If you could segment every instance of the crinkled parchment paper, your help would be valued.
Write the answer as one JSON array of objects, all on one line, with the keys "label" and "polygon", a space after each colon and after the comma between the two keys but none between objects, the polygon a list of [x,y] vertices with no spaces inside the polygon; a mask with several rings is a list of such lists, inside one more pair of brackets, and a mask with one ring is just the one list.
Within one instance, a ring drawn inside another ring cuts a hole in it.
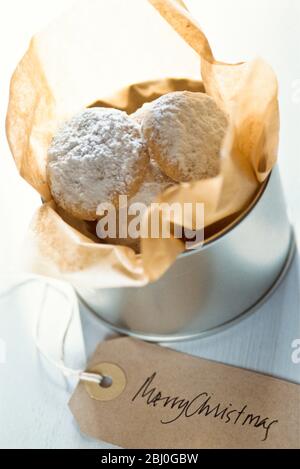
[{"label": "crinkled parchment paper", "polygon": [[200,61],[205,92],[212,96],[229,116],[230,125],[222,150],[222,173],[214,179],[176,186],[158,198],[165,202],[205,202],[205,223],[207,227],[245,211],[272,170],[277,158],[279,123],[277,80],[271,68],[261,59],[235,65],[224,64],[215,60],[208,41],[198,25],[186,9],[183,2],[178,0],[91,0],[77,2],[73,8],[32,39],[28,50],[13,74],[7,118],[7,135],[19,172],[40,194],[45,202],[37,212],[31,225],[26,248],[26,253],[32,269],[37,273],[63,278],[75,284],[95,288],[109,287],[140,286],[157,279],[165,272],[185,248],[184,243],[177,239],[143,239],[141,255],[136,255],[130,248],[100,244],[83,223],[74,220],[57,209],[51,197],[46,178],[46,166],[47,150],[54,134],[61,123],[83,108],[92,105],[112,106],[132,113],[144,103],[152,100],[165,93],[176,90],[204,91],[200,73]]}]

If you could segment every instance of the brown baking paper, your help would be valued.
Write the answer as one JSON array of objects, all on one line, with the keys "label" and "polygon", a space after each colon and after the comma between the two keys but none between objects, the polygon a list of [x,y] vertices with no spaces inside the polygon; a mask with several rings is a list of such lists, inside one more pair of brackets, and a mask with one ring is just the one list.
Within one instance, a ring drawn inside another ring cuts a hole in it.
[{"label": "brown baking paper", "polygon": [[102,370],[101,364],[106,363],[106,370],[111,363],[120,368],[125,376],[125,386],[118,387],[119,383],[112,377],[112,387],[104,390],[100,400],[92,399],[83,381],[79,384],[70,401],[70,408],[82,432],[90,436],[125,448],[162,449],[184,448],[189,449],[225,448],[230,449],[267,449],[271,448],[284,449],[298,449],[300,445],[300,398],[299,385],[252,372],[183,354],[155,345],[145,343],[129,338],[109,340],[99,345],[89,364],[88,371],[96,371],[95,366],[99,366],[98,372]]},{"label": "brown baking paper", "polygon": [[[161,196],[159,200],[165,202],[205,202],[205,226],[215,229],[226,220],[246,210],[268,176],[276,161],[279,130],[279,120],[276,77],[270,67],[260,59],[236,65],[223,64],[215,60],[207,39],[182,2],[178,0],[91,0],[87,2],[79,0],[73,8],[32,39],[28,50],[12,77],[7,121],[7,134],[11,150],[20,173],[40,194],[45,202],[37,212],[31,226],[25,251],[30,261],[31,269],[38,273],[59,277],[81,285],[98,288],[105,287],[139,286],[159,278],[185,249],[184,243],[177,239],[142,239],[141,255],[136,255],[131,248],[101,244],[85,223],[77,221],[58,210],[51,198],[46,176],[47,149],[60,124],[85,107],[93,105],[110,106],[132,113],[143,104],[171,91],[178,90],[205,91],[213,96],[229,115],[230,125],[222,151],[222,167],[220,175],[214,179],[176,186]],[[202,85],[200,81],[200,61],[202,65]]]}]

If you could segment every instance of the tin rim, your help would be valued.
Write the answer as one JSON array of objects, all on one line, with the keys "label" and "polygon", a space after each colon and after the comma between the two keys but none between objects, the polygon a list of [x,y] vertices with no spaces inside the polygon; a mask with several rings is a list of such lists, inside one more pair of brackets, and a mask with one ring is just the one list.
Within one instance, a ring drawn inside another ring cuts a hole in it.
[{"label": "tin rim", "polygon": [[265,192],[268,186],[273,173],[273,170],[268,177],[261,186],[258,190],[255,196],[249,205],[246,210],[241,213],[231,222],[227,225],[221,230],[204,241],[203,246],[181,253],[178,257],[182,257],[191,255],[200,250],[206,249],[209,246],[220,241],[222,239],[243,222],[252,212],[261,199]]},{"label": "tin rim", "polygon": [[220,333],[237,324],[243,320],[249,317],[259,310],[272,296],[285,278],[290,269],[296,253],[296,240],[293,228],[291,228],[291,237],[289,251],[283,268],[275,282],[273,284],[261,298],[249,308],[241,313],[236,317],[216,327],[195,334],[165,335],[159,335],[135,332],[114,325],[102,317],[90,306],[86,302],[76,290],[76,294],[80,302],[86,309],[92,318],[98,322],[102,323],[105,327],[118,333],[124,335],[148,342],[161,343],[173,343],[201,339]]}]

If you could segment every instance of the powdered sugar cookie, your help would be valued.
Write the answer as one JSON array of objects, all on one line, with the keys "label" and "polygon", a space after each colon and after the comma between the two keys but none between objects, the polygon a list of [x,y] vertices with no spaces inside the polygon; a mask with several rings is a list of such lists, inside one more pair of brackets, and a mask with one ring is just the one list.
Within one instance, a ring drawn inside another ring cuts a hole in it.
[{"label": "powdered sugar cookie", "polygon": [[[128,200],[128,208],[134,204],[143,204],[145,208],[150,206],[151,203],[155,201],[157,197],[161,194],[168,188],[176,185],[176,182],[172,180],[167,176],[163,174],[155,161],[151,161],[148,167],[145,178],[140,187],[139,191],[133,197]],[[140,238],[137,239],[132,237],[128,233],[128,237],[124,238],[119,238],[119,229],[117,238],[107,238],[103,241],[108,244],[119,245],[130,247],[138,253],[140,250]],[[127,227],[126,231],[128,231],[128,226],[135,216],[127,216]],[[98,235],[101,239],[101,231],[98,230]],[[116,224],[119,226],[119,216]]]},{"label": "powdered sugar cookie", "polygon": [[212,98],[203,93],[181,92],[174,92],[163,96],[152,103],[143,118],[142,125],[142,132],[148,144],[150,156],[158,162],[161,170],[171,178],[179,182],[186,182],[195,181],[216,176],[219,171],[221,146],[228,126],[228,121],[224,112],[220,109]]},{"label": "powdered sugar cookie", "polygon": [[118,204],[118,195],[124,195],[133,196],[139,188],[149,163],[149,156],[141,132],[140,126],[125,113],[114,109],[98,108],[93,108],[82,111],[64,125],[54,138],[48,152],[48,160],[47,171],[51,192],[58,205],[78,219],[93,220],[97,219],[97,208],[100,203],[109,203]]},{"label": "powdered sugar cookie", "polygon": [[130,115],[131,118],[135,120],[138,124],[142,125],[145,118],[148,112],[151,108],[151,103],[144,103],[144,105],[137,110],[137,111]]},{"label": "powdered sugar cookie", "polygon": [[176,182],[163,173],[155,160],[151,160],[147,170],[145,178],[140,187],[137,193],[130,199],[129,204],[137,203],[141,203],[148,207],[157,197],[161,194],[168,188],[176,185]]}]

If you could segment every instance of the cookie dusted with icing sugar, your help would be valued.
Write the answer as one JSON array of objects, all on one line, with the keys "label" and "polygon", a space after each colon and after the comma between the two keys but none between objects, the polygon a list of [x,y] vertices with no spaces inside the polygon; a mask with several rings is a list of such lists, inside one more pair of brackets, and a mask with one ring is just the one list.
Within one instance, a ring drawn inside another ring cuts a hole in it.
[{"label": "cookie dusted with icing sugar", "polygon": [[217,176],[220,169],[220,152],[222,144],[228,125],[228,120],[225,114],[217,105],[213,99],[204,93],[182,92],[175,92],[164,95],[150,104],[143,113],[142,124],[142,131],[148,145],[150,156],[155,159],[163,172],[177,182],[190,182]]},{"label": "cookie dusted with icing sugar", "polygon": [[177,184],[177,183],[162,172],[159,167],[155,160],[151,160],[146,173],[143,181],[137,193],[130,199],[129,204],[137,203],[141,203],[148,207],[160,195],[168,188],[173,186]]},{"label": "cookie dusted with icing sugar", "polygon": [[149,157],[141,131],[140,125],[132,119],[124,112],[113,109],[99,108],[85,109],[63,125],[54,138],[48,152],[47,174],[52,195],[57,204],[76,218],[86,220],[97,220],[97,208],[100,203],[112,203],[118,207],[118,199],[120,195],[134,196],[142,182],[149,163]]},{"label": "cookie dusted with icing sugar", "polygon": [[143,106],[138,109],[133,113],[129,116],[133,119],[139,124],[142,125],[144,120],[152,106],[151,103],[147,103],[149,102],[145,103],[144,102]]},{"label": "cookie dusted with icing sugar", "polygon": [[[146,207],[149,207],[151,203],[155,202],[156,198],[169,188],[175,186],[177,183],[164,174],[163,174],[155,161],[151,160],[146,171],[144,179],[137,193],[133,197],[128,200],[128,208],[134,204],[142,204]],[[129,247],[133,249],[138,253],[140,252],[140,238],[136,239],[130,237],[124,238],[117,237],[115,238],[107,238],[103,241],[107,244],[118,245]],[[128,224],[134,217],[132,216],[128,216]],[[101,233],[99,230],[97,235],[101,237]],[[117,222],[119,225],[119,217]],[[129,229],[127,225],[126,230]]]}]

